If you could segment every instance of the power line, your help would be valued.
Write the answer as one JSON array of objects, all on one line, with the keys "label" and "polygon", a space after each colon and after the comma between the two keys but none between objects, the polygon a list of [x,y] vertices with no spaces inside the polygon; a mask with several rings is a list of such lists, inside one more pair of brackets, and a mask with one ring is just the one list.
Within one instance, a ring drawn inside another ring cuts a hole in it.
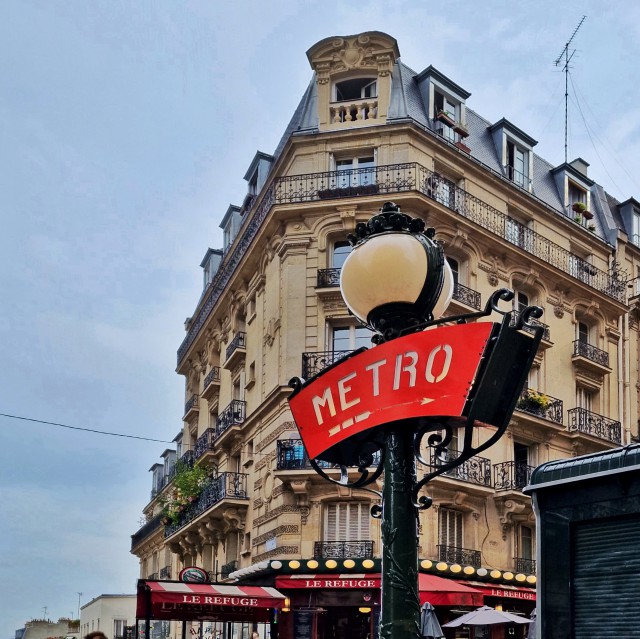
[{"label": "power line", "polygon": [[82,427],[74,426],[26,417],[2,413],[0,413],[0,416],[18,420],[26,421],[65,428],[75,430],[100,434],[147,441],[172,444],[173,442],[167,440],[163,440],[133,435],[104,431]]}]

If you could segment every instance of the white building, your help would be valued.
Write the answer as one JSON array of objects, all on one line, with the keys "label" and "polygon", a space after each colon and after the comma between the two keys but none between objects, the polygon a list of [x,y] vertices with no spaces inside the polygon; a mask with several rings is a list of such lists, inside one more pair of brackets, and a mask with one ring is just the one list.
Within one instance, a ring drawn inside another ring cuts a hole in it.
[{"label": "white building", "polygon": [[81,638],[90,632],[98,630],[104,632],[108,639],[124,639],[126,626],[131,626],[135,625],[136,603],[136,594],[102,594],[81,607],[80,626]]}]

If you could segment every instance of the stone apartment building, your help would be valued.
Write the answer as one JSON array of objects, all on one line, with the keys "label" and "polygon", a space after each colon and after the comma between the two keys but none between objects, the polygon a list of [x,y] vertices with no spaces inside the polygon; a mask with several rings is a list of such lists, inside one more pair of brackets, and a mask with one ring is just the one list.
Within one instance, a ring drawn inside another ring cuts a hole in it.
[{"label": "stone apartment building", "polygon": [[[535,154],[536,139],[516,126],[517,112],[491,123],[473,110],[472,94],[430,65],[418,74],[401,61],[398,43],[386,33],[369,32],[351,36],[326,38],[307,50],[312,78],[274,154],[257,152],[246,172],[247,191],[240,205],[230,205],[222,219],[224,247],[207,250],[203,260],[204,288],[186,325],[186,335],[177,352],[177,372],[185,378],[184,426],[176,438],[176,450],[167,450],[154,467],[151,499],[143,511],[148,522],[132,536],[132,552],[139,557],[141,578],[176,579],[184,566],[202,566],[217,580],[274,585],[291,596],[292,606],[330,610],[330,615],[317,614],[311,627],[314,637],[339,637],[374,629],[381,548],[379,522],[369,514],[378,497],[369,491],[330,485],[312,470],[288,408],[289,380],[296,375],[306,379],[349,351],[370,343],[370,335],[348,313],[338,289],[339,271],[350,249],[345,237],[389,200],[436,229],[454,274],[455,291],[448,315],[479,310],[497,287],[514,289],[513,311],[534,303],[544,309],[544,337],[506,435],[492,449],[426,486],[434,506],[420,514],[421,591],[442,590],[438,577],[451,580],[451,593],[440,592],[441,619],[465,605],[452,585],[474,588],[487,603],[528,614],[535,601],[535,525],[530,498],[522,492],[534,467],[543,462],[625,445],[638,437],[638,277],[640,265],[640,203],[632,198],[619,203],[589,176],[585,159],[554,165]],[[176,468],[204,468],[194,495],[175,495]]]}]

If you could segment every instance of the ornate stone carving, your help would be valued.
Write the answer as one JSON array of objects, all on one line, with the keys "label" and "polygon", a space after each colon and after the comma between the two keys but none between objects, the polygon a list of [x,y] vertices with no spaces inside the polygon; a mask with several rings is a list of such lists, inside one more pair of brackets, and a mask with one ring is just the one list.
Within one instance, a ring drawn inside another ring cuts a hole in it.
[{"label": "ornate stone carving", "polygon": [[225,532],[228,532],[230,530],[244,530],[245,524],[245,519],[242,513],[236,508],[228,508],[222,512],[222,516],[225,523]]}]

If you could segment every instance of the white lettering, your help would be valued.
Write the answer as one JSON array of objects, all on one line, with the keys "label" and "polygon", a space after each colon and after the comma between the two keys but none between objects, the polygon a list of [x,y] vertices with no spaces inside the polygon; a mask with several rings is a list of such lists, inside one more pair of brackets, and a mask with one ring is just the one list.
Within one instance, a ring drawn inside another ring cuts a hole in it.
[{"label": "white lettering", "polygon": [[329,412],[333,418],[336,414],[335,406],[331,390],[328,386],[321,398],[315,395],[312,399],[312,403],[318,425],[323,425],[323,417],[320,408],[328,404]]},{"label": "white lettering", "polygon": [[[425,375],[426,381],[430,383],[436,383],[445,378],[449,371],[452,357],[452,347],[447,344],[436,346],[430,353],[426,364]],[[434,376],[433,369],[435,357],[440,351],[444,351],[445,357],[440,373],[436,376]]]},{"label": "white lettering", "polygon": [[338,387],[340,402],[340,406],[343,411],[354,406],[360,402],[360,398],[357,397],[348,402],[345,395],[351,390],[351,386],[347,386],[346,382],[356,377],[357,372],[352,372],[338,381]]},{"label": "white lettering", "polygon": [[[416,382],[416,373],[415,366],[418,360],[418,353],[414,351],[408,351],[407,353],[396,355],[396,364],[394,378],[393,390],[398,390],[400,386],[400,376],[402,372],[409,373],[409,387],[414,387]],[[403,357],[410,358],[411,362],[402,367],[402,361]]]},{"label": "white lettering", "polygon": [[379,386],[379,367],[386,364],[386,359],[385,359],[374,362],[366,367],[365,370],[372,371],[373,397],[378,396],[380,391]]}]

